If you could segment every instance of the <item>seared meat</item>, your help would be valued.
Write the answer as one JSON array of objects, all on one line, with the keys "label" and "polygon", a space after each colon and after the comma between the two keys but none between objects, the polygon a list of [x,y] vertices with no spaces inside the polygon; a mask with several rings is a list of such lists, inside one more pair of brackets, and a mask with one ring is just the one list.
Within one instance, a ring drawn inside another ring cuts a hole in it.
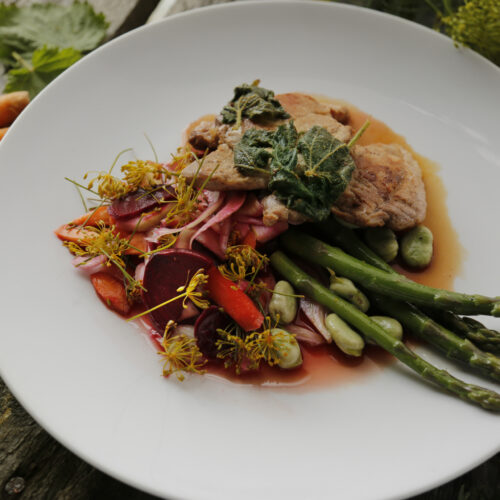
[{"label": "seared meat", "polygon": [[289,209],[273,194],[266,196],[261,200],[263,207],[263,221],[266,226],[271,226],[280,221],[287,221],[291,224],[295,225],[304,223],[308,220],[306,216],[294,210]]},{"label": "seared meat", "polygon": [[191,130],[188,136],[188,141],[196,150],[203,151],[208,150],[212,151],[216,149],[219,143],[220,135],[220,129],[215,120],[203,120]]},{"label": "seared meat", "polygon": [[[425,190],[419,166],[408,151],[396,144],[372,144],[365,146],[355,146],[351,152],[357,167],[349,185],[332,208],[332,212],[346,221],[362,227],[387,226],[395,230],[402,230],[418,224],[424,219],[426,210]],[[245,190],[266,189],[268,182],[266,176],[243,176],[234,165],[233,148],[245,131],[252,127],[267,128],[276,127],[285,121],[257,125],[245,119],[239,129],[223,124],[216,118],[212,121],[202,121],[190,132],[189,141],[196,148],[213,150],[206,156],[195,183],[200,186],[217,167],[206,187],[212,190]],[[306,131],[316,124],[325,128],[333,135],[346,143],[351,138],[352,129],[335,119],[346,120],[348,115],[342,106],[329,108],[307,94],[291,93],[275,96],[290,115],[299,131]],[[273,195],[263,198],[264,211],[263,220],[266,225],[272,225],[279,221],[286,220],[293,224],[299,224],[307,220],[303,215],[287,208]],[[195,161],[182,171],[189,182],[198,170],[199,162]]]},{"label": "seared meat", "polygon": [[[253,127],[259,128],[272,129],[285,122],[284,120],[257,124],[245,118],[239,129],[234,129],[232,125],[221,124],[220,117],[212,120],[204,120],[191,130],[188,137],[189,143],[198,150],[207,150],[212,151],[206,157],[196,183],[201,184],[217,164],[221,164],[206,186],[212,190],[230,190],[234,189],[253,190],[267,187],[267,178],[255,176],[250,177],[241,175],[234,165],[232,154],[232,149],[239,141],[246,130]],[[290,93],[276,96],[282,105],[292,118],[298,131],[307,131],[314,125],[320,125],[327,129],[332,135],[345,142],[349,140],[352,134],[351,127],[343,125],[332,117],[330,109],[320,103],[315,99],[304,94]],[[183,172],[187,179],[191,181],[198,168],[198,162],[192,162]]]},{"label": "seared meat", "polygon": [[426,211],[426,200],[425,189],[419,165],[407,150],[396,144],[372,144],[365,146],[355,146],[351,152],[357,167],[347,188],[332,208],[332,212],[347,222],[363,227],[386,226],[394,230],[403,230],[414,226],[423,221]]},{"label": "seared meat", "polygon": [[[291,116],[294,121],[296,127],[299,132],[305,132],[315,125],[322,126],[338,139],[344,142],[348,142],[352,135],[352,130],[350,126],[343,125],[333,117],[330,109],[309,95],[298,93],[289,93],[276,96],[283,107]],[[343,117],[345,119],[345,112]]]},{"label": "seared meat", "polygon": [[329,104],[330,108],[329,110],[332,117],[336,120],[345,125],[349,122],[350,117],[349,115],[349,111],[347,107],[341,104]]},{"label": "seared meat", "polygon": [[196,176],[195,185],[199,188],[210,175],[211,177],[206,186],[207,189],[219,191],[236,190],[253,190],[266,188],[268,183],[268,178],[259,176],[244,176],[234,167],[234,161],[233,150],[226,144],[221,144],[216,150],[208,154],[204,159],[200,169],[198,161],[194,161],[181,172],[189,182]]}]

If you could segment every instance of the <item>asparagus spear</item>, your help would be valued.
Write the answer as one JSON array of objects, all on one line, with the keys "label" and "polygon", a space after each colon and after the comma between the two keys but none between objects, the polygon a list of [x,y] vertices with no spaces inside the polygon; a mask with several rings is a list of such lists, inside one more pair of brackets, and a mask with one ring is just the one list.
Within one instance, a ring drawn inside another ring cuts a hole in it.
[{"label": "asparagus spear", "polygon": [[280,241],[286,249],[310,262],[331,268],[339,274],[359,283],[368,290],[404,301],[409,301],[416,304],[450,310],[456,313],[467,314],[487,314],[500,317],[500,298],[492,298],[480,295],[470,295],[428,287],[414,282],[401,275],[388,273],[347,254],[337,247],[332,247],[321,241],[304,233],[294,230],[289,230],[280,237]]},{"label": "asparagus spear", "polygon": [[[427,314],[435,320],[461,337],[468,339],[483,350],[496,353],[500,353],[500,332],[488,328],[478,321],[471,318],[461,317],[451,312],[437,309],[427,311]],[[374,266],[393,274],[399,274],[395,270],[374,252],[356,235],[354,231],[340,224],[336,219],[332,217],[326,221],[315,224],[315,228],[329,241],[333,242],[345,251],[354,256]]]},{"label": "asparagus spear", "polygon": [[393,268],[374,252],[356,235],[354,231],[338,222],[334,217],[332,217],[322,222],[316,223],[314,226],[326,240],[334,243],[353,256],[373,266],[390,273],[395,274],[399,274]]},{"label": "asparagus spear", "polygon": [[493,354],[482,351],[468,340],[461,338],[437,323],[410,304],[397,301],[374,294],[370,297],[380,310],[401,322],[407,329],[419,337],[443,351],[447,357],[465,362],[485,375],[500,381],[500,359]]},{"label": "asparagus spear", "polygon": [[437,368],[420,357],[401,342],[388,334],[381,327],[353,305],[337,296],[334,293],[304,272],[281,251],[277,251],[271,255],[270,259],[272,267],[296,288],[312,299],[326,307],[356,328],[362,333],[374,341],[424,378],[444,388],[465,400],[479,405],[486,409],[500,411],[500,395],[488,389],[464,382],[452,376],[446,371]]},{"label": "asparagus spear", "polygon": [[427,313],[436,321],[442,324],[458,335],[469,340],[482,349],[494,353],[500,353],[500,332],[486,327],[481,323],[474,319],[466,317],[461,317],[448,311],[432,310]]}]

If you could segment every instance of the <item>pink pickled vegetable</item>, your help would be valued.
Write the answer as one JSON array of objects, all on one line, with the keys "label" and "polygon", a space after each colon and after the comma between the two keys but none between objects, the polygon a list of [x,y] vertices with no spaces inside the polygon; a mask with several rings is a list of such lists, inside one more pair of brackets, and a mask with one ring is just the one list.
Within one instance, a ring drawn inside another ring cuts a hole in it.
[{"label": "pink pickled vegetable", "polygon": [[243,215],[241,215],[238,213],[239,214],[235,214],[234,218],[237,222],[250,224],[260,226],[264,226],[264,223],[262,218],[255,217]]},{"label": "pink pickled vegetable", "polygon": [[261,243],[264,243],[273,239],[288,229],[288,223],[285,221],[281,221],[271,226],[267,226],[253,225],[252,228],[256,236],[256,240]]},{"label": "pink pickled vegetable", "polygon": [[191,244],[203,233],[208,229],[215,224],[220,222],[228,218],[242,206],[245,200],[246,195],[245,192],[239,191],[233,191],[228,194],[226,200],[226,204],[211,218],[192,236],[190,244]]},{"label": "pink pickled vegetable", "polygon": [[306,298],[300,298],[300,309],[316,329],[324,338],[328,343],[332,343],[332,338],[330,333],[326,327],[325,323],[326,311],[324,307]]},{"label": "pink pickled vegetable", "polygon": [[296,324],[292,323],[287,325],[286,328],[287,331],[295,335],[297,341],[304,343],[311,346],[318,346],[323,344],[326,342],[324,338],[313,329],[304,326],[300,326]]},{"label": "pink pickled vegetable", "polygon": [[210,228],[198,235],[197,240],[202,245],[213,253],[222,260],[225,258],[225,253],[221,250],[219,242],[219,235]]},{"label": "pink pickled vegetable", "polygon": [[250,230],[250,226],[248,224],[240,223],[236,222],[234,226],[234,231],[238,233],[240,238],[240,239],[244,239]]},{"label": "pink pickled vegetable", "polygon": [[191,301],[187,301],[186,304],[187,307],[183,309],[182,313],[179,319],[179,321],[183,321],[194,317],[198,315],[200,311],[198,309]]},{"label": "pink pickled vegetable", "polygon": [[91,275],[97,272],[104,271],[106,266],[104,265],[108,259],[104,255],[100,255],[90,259],[84,256],[75,256],[72,262],[74,266],[85,274]]},{"label": "pink pickled vegetable", "polygon": [[258,200],[254,193],[250,192],[247,196],[246,200],[242,207],[238,211],[238,215],[252,217],[258,217],[262,216],[263,212],[263,206]]},{"label": "pink pickled vegetable", "polygon": [[130,233],[135,232],[145,232],[149,230],[160,223],[161,220],[166,217],[167,213],[170,211],[172,206],[169,203],[157,208],[159,210],[153,210],[143,215],[141,215],[127,219],[120,219],[116,220],[116,228],[121,231],[125,231]]},{"label": "pink pickled vegetable", "polygon": [[145,266],[145,262],[140,262],[142,263],[138,264],[135,270],[134,279],[138,281],[142,281],[144,278]]},{"label": "pink pickled vegetable", "polygon": [[192,235],[197,231],[194,229],[183,229],[178,236],[178,237],[174,245],[174,248],[178,248],[189,249],[190,247],[190,242]]},{"label": "pink pickled vegetable", "polygon": [[189,223],[181,227],[166,227],[154,228],[148,236],[148,241],[157,242],[159,237],[168,234],[172,234],[194,228],[219,209],[224,200],[224,193],[216,192],[208,192],[210,193],[208,206],[205,209],[198,217]]},{"label": "pink pickled vegetable", "polygon": [[228,218],[223,221],[221,225],[221,230],[219,236],[219,244],[221,251],[225,254],[228,244],[230,234],[232,226],[232,223],[231,218]]},{"label": "pink pickled vegetable", "polygon": [[181,324],[176,327],[173,334],[176,335],[184,335],[191,338],[195,338],[194,332],[195,328],[194,325],[185,325]]}]

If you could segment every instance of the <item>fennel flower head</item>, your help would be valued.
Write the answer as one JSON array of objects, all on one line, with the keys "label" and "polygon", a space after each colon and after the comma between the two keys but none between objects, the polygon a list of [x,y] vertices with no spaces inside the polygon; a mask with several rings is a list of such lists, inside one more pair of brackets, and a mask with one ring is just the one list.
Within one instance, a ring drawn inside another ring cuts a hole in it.
[{"label": "fennel flower head", "polygon": [[443,23],[449,36],[457,43],[470,47],[489,59],[494,62],[500,63],[500,0],[466,0],[464,5],[460,6],[456,11],[442,18]]}]

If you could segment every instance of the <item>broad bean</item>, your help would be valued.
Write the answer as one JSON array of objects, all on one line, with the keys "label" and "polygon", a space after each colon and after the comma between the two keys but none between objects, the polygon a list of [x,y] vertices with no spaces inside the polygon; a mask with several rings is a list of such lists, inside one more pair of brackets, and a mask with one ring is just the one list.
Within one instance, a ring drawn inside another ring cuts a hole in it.
[{"label": "broad bean", "polygon": [[274,288],[272,297],[269,304],[269,312],[273,320],[284,325],[291,323],[295,318],[298,309],[297,298],[293,296],[295,291],[288,281],[281,280],[277,282]]},{"label": "broad bean", "polygon": [[433,234],[426,226],[418,225],[404,235],[401,240],[401,257],[408,266],[416,268],[422,268],[428,266],[431,260],[433,253]]},{"label": "broad bean", "polygon": [[333,313],[326,316],[325,322],[326,327],[332,336],[333,340],[340,350],[349,355],[358,357],[361,356],[365,343],[362,337],[356,332],[336,314]]},{"label": "broad bean", "polygon": [[279,328],[275,328],[270,331],[273,336],[277,335],[281,335],[280,344],[280,349],[278,366],[283,369],[292,369],[301,365],[303,361],[300,347],[294,336],[285,330]]},{"label": "broad bean", "polygon": [[[403,336],[403,328],[400,322],[393,318],[386,316],[370,316],[370,319],[376,323],[386,331],[390,335],[397,340],[402,340]],[[376,344],[372,340],[366,339],[369,344]]]},{"label": "broad bean", "polygon": [[390,262],[396,258],[399,245],[395,234],[391,229],[384,227],[380,228],[369,228],[364,231],[365,239],[369,247],[386,262]]},{"label": "broad bean", "polygon": [[369,301],[365,294],[359,290],[356,286],[350,279],[336,276],[331,270],[330,283],[329,288],[336,294],[350,302],[363,312],[365,312],[369,309],[370,305]]}]

